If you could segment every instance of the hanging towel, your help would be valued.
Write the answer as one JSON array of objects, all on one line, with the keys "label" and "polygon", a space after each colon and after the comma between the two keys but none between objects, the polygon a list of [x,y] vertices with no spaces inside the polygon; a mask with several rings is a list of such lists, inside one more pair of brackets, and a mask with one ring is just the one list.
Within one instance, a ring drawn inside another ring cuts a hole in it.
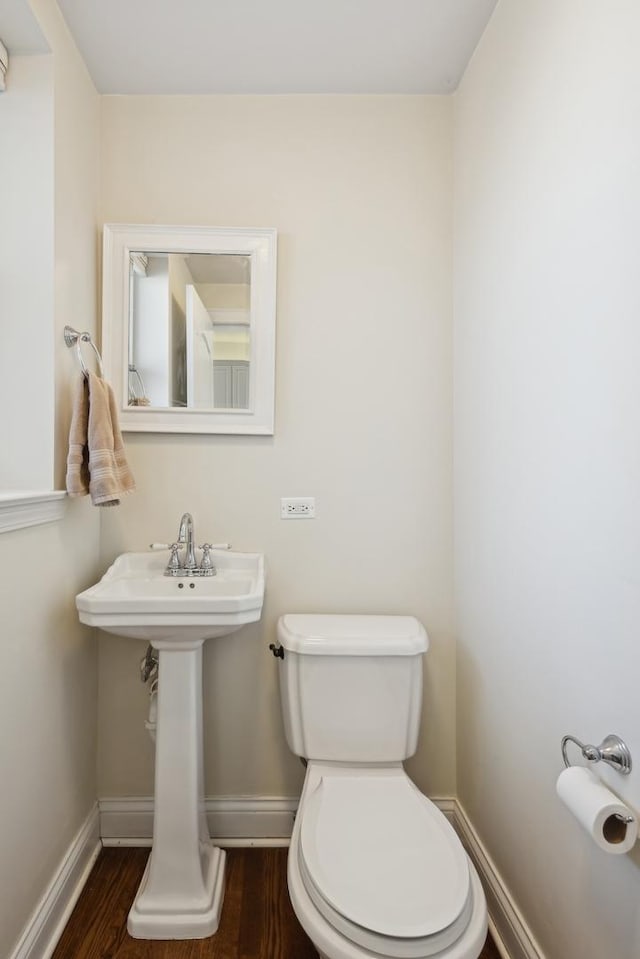
[{"label": "hanging towel", "polygon": [[135,483],[127,462],[118,421],[116,402],[109,383],[90,372],[79,385],[74,401],[69,441],[69,452],[67,464],[67,489],[71,497],[90,493],[93,506],[119,506],[121,494],[135,490]]}]

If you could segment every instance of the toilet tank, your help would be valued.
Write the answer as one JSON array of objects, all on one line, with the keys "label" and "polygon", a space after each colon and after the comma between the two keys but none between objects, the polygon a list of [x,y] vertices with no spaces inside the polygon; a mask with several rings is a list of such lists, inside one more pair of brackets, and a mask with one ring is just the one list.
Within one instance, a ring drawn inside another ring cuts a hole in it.
[{"label": "toilet tank", "polygon": [[422,696],[422,658],[429,645],[425,629],[415,618],[408,616],[286,614],[279,619],[277,633],[283,652],[279,671],[282,708],[287,743],[294,753],[311,760],[365,763],[402,761],[414,753],[417,745]]}]

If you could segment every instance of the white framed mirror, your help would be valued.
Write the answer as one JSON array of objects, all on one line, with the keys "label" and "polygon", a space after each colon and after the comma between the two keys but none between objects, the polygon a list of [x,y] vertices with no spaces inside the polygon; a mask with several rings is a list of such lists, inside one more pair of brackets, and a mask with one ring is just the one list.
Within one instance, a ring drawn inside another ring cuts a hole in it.
[{"label": "white framed mirror", "polygon": [[113,385],[123,431],[249,434],[274,434],[276,276],[276,230],[121,224],[106,224],[104,229],[102,346],[105,374]]}]

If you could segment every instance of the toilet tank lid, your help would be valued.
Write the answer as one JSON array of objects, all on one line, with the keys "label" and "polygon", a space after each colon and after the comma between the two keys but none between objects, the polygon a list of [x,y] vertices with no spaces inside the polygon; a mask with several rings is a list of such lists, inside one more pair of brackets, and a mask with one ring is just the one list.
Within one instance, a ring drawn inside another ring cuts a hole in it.
[{"label": "toilet tank lid", "polygon": [[408,656],[424,653],[428,648],[428,637],[422,624],[412,616],[384,615],[324,614],[285,614],[279,618],[277,631],[280,644],[288,651],[309,655],[388,656]]}]

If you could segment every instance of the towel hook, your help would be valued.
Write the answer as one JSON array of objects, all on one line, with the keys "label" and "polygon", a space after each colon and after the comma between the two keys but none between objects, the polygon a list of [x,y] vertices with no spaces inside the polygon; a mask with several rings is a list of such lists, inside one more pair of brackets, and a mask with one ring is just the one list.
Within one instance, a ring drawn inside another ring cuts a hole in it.
[{"label": "towel hook", "polygon": [[96,356],[100,378],[104,378],[104,374],[101,356],[88,331],[80,332],[67,324],[64,328],[64,339],[68,348],[76,346],[78,360],[82,371],[85,376],[88,376],[89,372],[84,362],[81,349],[81,342],[89,344],[92,348]]},{"label": "towel hook", "polygon": [[567,756],[567,745],[570,741],[580,748],[583,756],[589,762],[604,762],[622,774],[627,775],[631,772],[632,766],[631,754],[625,742],[616,735],[610,734],[597,746],[582,743],[572,735],[565,735],[562,739],[561,745],[563,760],[566,768],[571,765]]}]

